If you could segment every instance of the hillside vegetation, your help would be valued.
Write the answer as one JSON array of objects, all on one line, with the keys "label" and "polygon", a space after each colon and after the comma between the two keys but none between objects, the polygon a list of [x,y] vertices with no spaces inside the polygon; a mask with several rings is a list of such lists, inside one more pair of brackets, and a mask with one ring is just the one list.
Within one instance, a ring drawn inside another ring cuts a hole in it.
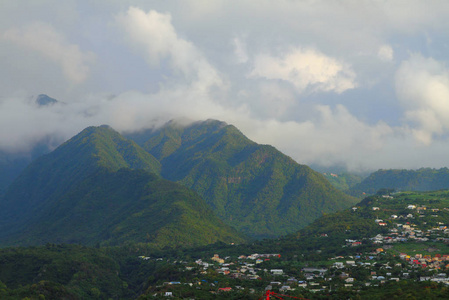
[{"label": "hillside vegetation", "polygon": [[258,238],[265,237],[273,237],[293,232],[305,226],[323,214],[347,208],[357,200],[334,188],[322,175],[306,166],[297,163],[271,146],[257,144],[247,138],[234,126],[214,120],[199,122],[184,127],[172,122],[161,128],[127,135],[159,160],[161,164],[161,173],[164,178],[178,182],[198,192],[212,208],[215,213],[227,223],[247,234]]},{"label": "hillside vegetation", "polygon": [[[308,299],[446,299],[449,295],[447,286],[449,271],[447,266],[449,254],[447,225],[449,221],[449,191],[434,191],[430,192],[404,192],[391,195],[381,194],[367,198],[349,209],[321,217],[305,228],[287,237],[260,241],[239,245],[219,243],[195,248],[158,249],[140,245],[93,248],[71,245],[48,245],[37,247],[0,249],[0,298],[5,299],[21,299],[25,297],[32,299],[54,298],[77,299],[83,298],[144,299],[160,299],[169,294],[175,299],[261,299],[268,289],[277,293]],[[216,257],[225,262],[215,261]]]},{"label": "hillside vegetation", "polygon": [[422,168],[417,170],[392,169],[384,170],[379,170],[371,174],[360,183],[350,189],[350,193],[354,195],[361,195],[363,192],[367,194],[373,194],[380,189],[391,189],[401,191],[430,191],[444,189],[449,189],[449,169],[447,168],[436,169],[428,168]]},{"label": "hillside vegetation", "polygon": [[47,243],[80,243],[86,245],[106,244],[111,245],[127,243],[149,243],[159,247],[170,246],[191,246],[208,244],[216,241],[233,242],[241,242],[246,239],[234,230],[220,221],[196,193],[180,185],[160,178],[155,172],[159,172],[160,164],[155,158],[131,141],[127,140],[108,126],[88,128],[49,154],[33,162],[12,185],[0,203],[1,211],[0,242],[4,245],[37,245]]}]

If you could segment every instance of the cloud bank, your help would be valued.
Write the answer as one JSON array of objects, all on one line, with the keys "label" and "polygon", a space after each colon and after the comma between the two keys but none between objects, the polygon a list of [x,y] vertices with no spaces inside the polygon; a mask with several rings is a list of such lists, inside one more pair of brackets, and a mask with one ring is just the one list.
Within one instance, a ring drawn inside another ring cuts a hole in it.
[{"label": "cloud bank", "polygon": [[[343,165],[352,170],[371,170],[379,168],[409,168],[449,166],[449,160],[445,154],[449,148],[449,76],[446,32],[449,28],[449,5],[442,1],[410,1],[407,6],[375,1],[312,1],[242,1],[234,5],[224,1],[201,2],[184,0],[180,5],[156,1],[133,2],[131,6],[121,1],[99,1],[95,5],[68,0],[63,3],[51,0],[33,3],[33,15],[15,2],[7,0],[0,14],[0,61],[3,67],[0,85],[0,127],[9,129],[0,132],[0,151],[27,151],[40,140],[50,137],[54,147],[89,125],[108,124],[120,131],[132,131],[159,126],[172,119],[206,120],[212,117],[235,125],[246,135],[257,142],[271,144],[301,163],[328,166]],[[65,103],[38,107],[33,99],[42,92]],[[48,14],[50,7],[56,8],[59,14]]]}]

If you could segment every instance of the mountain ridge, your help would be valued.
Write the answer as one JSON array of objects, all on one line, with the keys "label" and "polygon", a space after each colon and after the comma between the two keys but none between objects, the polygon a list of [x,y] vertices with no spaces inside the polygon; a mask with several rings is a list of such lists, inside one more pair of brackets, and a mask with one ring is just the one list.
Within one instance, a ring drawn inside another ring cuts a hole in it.
[{"label": "mountain ridge", "polygon": [[[246,239],[234,230],[220,221],[197,194],[178,184],[162,179],[158,175],[160,168],[158,161],[132,141],[126,139],[107,125],[87,128],[52,152],[34,161],[16,180],[7,191],[0,204],[1,209],[0,238],[3,244],[35,245],[48,242],[94,244],[113,244],[130,242],[152,243],[158,246],[195,245],[208,244],[219,240],[229,242],[241,242]],[[202,228],[196,235],[194,228]],[[198,227],[194,224],[203,224]]]},{"label": "mountain ridge", "polygon": [[273,237],[293,232],[309,223],[322,214],[348,207],[357,201],[331,186],[324,176],[304,165],[299,164],[270,145],[260,145],[250,140],[235,127],[216,120],[208,120],[193,123],[187,126],[179,126],[173,121],[160,128],[126,135],[160,160],[162,166],[161,175],[165,178],[182,184],[197,191],[224,221],[247,234],[258,238]]},{"label": "mountain ridge", "polygon": [[421,168],[416,170],[398,169],[381,169],[372,173],[360,183],[352,187],[349,192],[354,195],[365,193],[368,194],[373,194],[382,189],[386,189],[416,191],[428,191],[444,189],[449,189],[449,168],[443,168],[438,169],[428,168]]}]

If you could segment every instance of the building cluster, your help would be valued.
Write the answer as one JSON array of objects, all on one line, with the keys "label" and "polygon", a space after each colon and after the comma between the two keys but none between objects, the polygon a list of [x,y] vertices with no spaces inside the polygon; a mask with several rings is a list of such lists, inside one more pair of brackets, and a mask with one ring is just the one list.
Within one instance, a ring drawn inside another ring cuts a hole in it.
[{"label": "building cluster", "polygon": [[[438,249],[428,248],[422,251],[415,247],[401,248],[399,244],[408,245],[427,245],[431,243],[442,245],[449,244],[449,230],[444,221],[449,215],[449,209],[412,204],[406,205],[399,209],[384,208],[381,203],[367,209],[373,212],[373,222],[382,228],[381,233],[374,236],[357,239],[348,239],[344,241],[343,247],[359,247],[366,244],[373,247],[354,248],[353,253],[359,252],[355,255],[334,257],[325,262],[320,262],[319,265],[296,268],[286,267],[286,262],[282,260],[280,254],[261,254],[241,255],[237,257],[220,257],[217,253],[212,257],[199,259],[194,262],[186,263],[185,271],[197,272],[200,279],[196,282],[176,283],[203,287],[207,283],[211,292],[216,293],[246,289],[261,292],[261,289],[278,291],[284,293],[299,289],[305,289],[312,292],[327,292],[341,289],[356,290],[370,286],[379,286],[389,282],[410,281],[432,281],[449,285],[449,254],[444,254]],[[218,274],[223,279],[213,282],[207,282],[206,277],[211,274]],[[351,211],[355,213],[364,208],[353,207]],[[319,237],[328,238],[328,233],[321,233]],[[224,281],[230,286],[222,286]]]}]

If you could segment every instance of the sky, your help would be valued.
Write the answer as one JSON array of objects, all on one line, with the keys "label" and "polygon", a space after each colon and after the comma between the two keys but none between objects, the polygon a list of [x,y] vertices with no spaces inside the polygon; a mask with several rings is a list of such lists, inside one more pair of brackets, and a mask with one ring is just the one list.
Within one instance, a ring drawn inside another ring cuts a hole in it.
[{"label": "sky", "polygon": [[[160,126],[171,119],[196,120],[217,119],[234,125],[255,142],[272,145],[301,164],[344,167],[350,171],[363,171],[398,168],[415,169],[423,167],[441,168],[449,165],[449,0],[416,1],[346,0],[325,1],[305,0],[256,0],[222,1],[216,0],[150,1],[102,0],[93,1],[25,0],[0,0],[0,151],[25,153],[44,138],[55,147],[88,126],[106,124],[123,133]],[[39,107],[34,101],[38,94],[46,94],[58,100],[59,104]]]}]

